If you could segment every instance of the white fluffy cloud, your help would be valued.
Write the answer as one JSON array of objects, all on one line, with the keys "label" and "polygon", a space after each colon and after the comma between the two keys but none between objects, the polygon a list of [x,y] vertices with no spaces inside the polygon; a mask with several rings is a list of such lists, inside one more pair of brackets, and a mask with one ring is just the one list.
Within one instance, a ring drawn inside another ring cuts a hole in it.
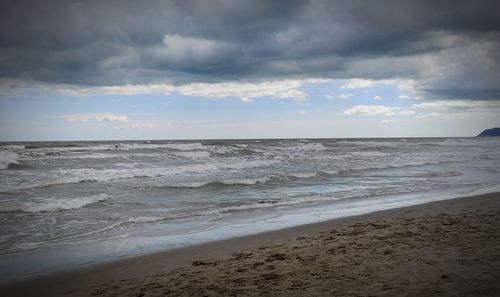
[{"label": "white fluffy cloud", "polygon": [[346,110],[345,110],[344,114],[349,115],[386,115],[386,116],[390,115],[394,115],[395,113],[391,107],[384,106],[378,105],[358,105],[353,107]]},{"label": "white fluffy cloud", "polygon": [[417,113],[413,110],[404,110],[397,113],[400,115],[414,115]]},{"label": "white fluffy cloud", "polygon": [[165,84],[149,84],[147,85],[133,85],[115,86],[99,87],[98,90],[99,93],[110,94],[127,95],[150,94],[170,94],[174,89],[173,85]]},{"label": "white fluffy cloud", "polygon": [[255,98],[264,97],[269,97],[277,99],[290,99],[300,101],[307,99],[308,95],[299,88],[306,83],[323,83],[327,80],[315,79],[306,79],[302,80],[296,79],[292,80],[284,80],[268,81],[256,83],[252,82],[237,82],[205,83],[194,83],[177,86],[168,83],[158,84],[132,85],[116,86],[85,88],[77,88],[69,86],[58,86],[58,90],[64,93],[75,95],[102,94],[111,95],[167,94],[175,92],[185,96],[216,98],[238,97],[245,102],[252,102]]},{"label": "white fluffy cloud", "polygon": [[106,114],[99,113],[96,113],[92,114],[80,114],[64,115],[59,117],[65,120],[65,121],[72,122],[87,122],[91,121],[104,122],[128,122],[128,117],[124,115]]},{"label": "white fluffy cloud", "polygon": [[500,102],[496,101],[480,101],[458,100],[440,101],[427,102],[418,104],[414,104],[412,107],[416,109],[446,110],[471,109],[496,109],[500,108]]},{"label": "white fluffy cloud", "polygon": [[353,94],[349,93],[339,94],[341,95],[332,94],[326,95],[326,98],[332,100],[339,99],[346,100],[354,96]]},{"label": "white fluffy cloud", "polygon": [[342,99],[348,99],[354,96],[352,95],[354,94],[350,94],[351,93],[347,94],[343,94],[339,95],[339,98]]},{"label": "white fluffy cloud", "polygon": [[72,86],[64,85],[58,85],[57,90],[65,94],[74,95],[87,95],[94,94],[117,95],[145,95],[160,94],[167,95],[174,91],[175,87],[173,85],[166,83],[158,83],[156,84],[133,85],[129,84],[120,86],[104,86],[100,87],[80,88]]},{"label": "white fluffy cloud", "polygon": [[383,97],[377,95],[372,98],[375,100],[381,100],[382,98]]},{"label": "white fluffy cloud", "polygon": [[378,82],[374,80],[362,79],[351,79],[341,86],[341,88],[346,89],[352,89],[367,88],[371,87],[377,83]]},{"label": "white fluffy cloud", "polygon": [[258,97],[270,97],[278,99],[292,99],[301,101],[306,99],[307,94],[299,89],[306,81],[302,80],[283,80],[279,81],[275,81],[256,83],[228,82],[218,83],[194,83],[177,87],[176,89],[181,95],[214,98],[239,97],[243,102],[249,102]]},{"label": "white fluffy cloud", "polygon": [[410,79],[382,79],[378,80],[368,79],[350,79],[341,85],[340,89],[365,89],[377,86],[386,85],[391,85],[396,86],[399,90],[414,93],[416,93],[418,88],[418,82],[414,80]]}]

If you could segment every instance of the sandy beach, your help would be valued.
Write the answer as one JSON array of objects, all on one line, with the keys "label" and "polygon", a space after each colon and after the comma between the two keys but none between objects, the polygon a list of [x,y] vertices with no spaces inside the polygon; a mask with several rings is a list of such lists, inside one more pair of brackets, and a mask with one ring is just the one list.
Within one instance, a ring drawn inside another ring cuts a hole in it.
[{"label": "sandy beach", "polygon": [[500,193],[448,200],[307,225],[178,249],[91,267],[4,286],[0,290],[1,296],[365,296],[498,296],[500,289]]},{"label": "sandy beach", "polygon": [[500,0],[457,1],[331,0],[291,1],[242,0],[152,0],[140,1],[24,0],[2,2],[0,13],[0,297],[285,296],[491,296],[500,297]]}]

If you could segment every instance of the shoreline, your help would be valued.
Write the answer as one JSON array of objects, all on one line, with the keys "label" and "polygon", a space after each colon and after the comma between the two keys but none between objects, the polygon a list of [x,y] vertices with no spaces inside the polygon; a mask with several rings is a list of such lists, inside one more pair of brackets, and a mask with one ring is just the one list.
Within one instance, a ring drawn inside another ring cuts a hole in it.
[{"label": "shoreline", "polygon": [[[209,259],[228,257],[233,254],[272,245],[286,245],[298,238],[305,237],[336,229],[346,228],[355,224],[363,224],[379,220],[406,217],[418,214],[434,215],[477,207],[477,203],[491,203],[497,210],[500,205],[500,192],[480,195],[455,198],[399,208],[378,211],[366,214],[336,219],[277,230],[216,241],[128,258],[107,263],[97,264],[60,273],[37,277],[33,279],[5,284],[0,286],[0,292],[5,292],[6,296],[40,296],[42,291],[45,296],[78,295],[86,289],[91,288],[103,283],[117,283],[121,280],[132,279],[144,279],[156,274],[170,272],[174,270],[189,266],[196,262],[203,263]],[[469,203],[473,207],[466,207]]]}]

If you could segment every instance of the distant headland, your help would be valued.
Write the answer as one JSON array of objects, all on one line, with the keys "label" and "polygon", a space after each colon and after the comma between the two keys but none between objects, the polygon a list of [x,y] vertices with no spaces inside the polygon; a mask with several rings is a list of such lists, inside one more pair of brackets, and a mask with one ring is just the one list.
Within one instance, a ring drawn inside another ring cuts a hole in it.
[{"label": "distant headland", "polygon": [[481,137],[492,137],[497,136],[495,137],[500,137],[500,127],[494,127],[496,128],[487,129],[483,131],[478,135],[476,136]]}]

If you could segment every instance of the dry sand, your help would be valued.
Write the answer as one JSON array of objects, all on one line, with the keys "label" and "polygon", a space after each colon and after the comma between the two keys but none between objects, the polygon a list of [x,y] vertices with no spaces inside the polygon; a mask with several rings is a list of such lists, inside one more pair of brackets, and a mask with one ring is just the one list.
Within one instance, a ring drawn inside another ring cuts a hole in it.
[{"label": "dry sand", "polygon": [[500,193],[449,200],[308,225],[174,250],[60,274],[0,288],[0,296],[500,296]]}]

